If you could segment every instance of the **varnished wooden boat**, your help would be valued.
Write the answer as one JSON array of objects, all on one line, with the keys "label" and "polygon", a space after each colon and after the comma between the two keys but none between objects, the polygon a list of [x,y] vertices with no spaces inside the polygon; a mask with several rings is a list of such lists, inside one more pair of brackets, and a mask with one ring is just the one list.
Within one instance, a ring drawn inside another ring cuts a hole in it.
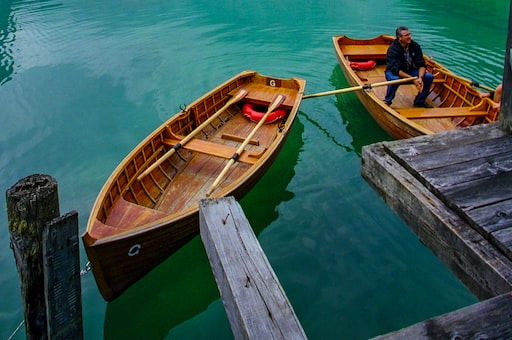
[{"label": "varnished wooden boat", "polygon": [[[378,86],[356,92],[357,96],[379,125],[392,137],[399,139],[440,132],[494,121],[498,119],[499,109],[493,107],[494,102],[487,98],[480,98],[478,90],[474,88],[468,80],[454,74],[437,62],[425,56],[428,71],[434,74],[434,80],[427,102],[435,108],[418,108],[413,106],[413,99],[417,94],[417,90],[412,82],[405,84],[401,84],[391,106],[386,105],[384,101],[387,86]],[[381,35],[372,39],[353,39],[343,35],[333,37],[334,48],[341,68],[347,80],[351,86],[364,86],[368,84],[385,82],[386,54],[388,47],[395,38],[388,35]],[[367,63],[371,60],[375,61],[375,67],[366,69]],[[357,69],[357,63],[361,63],[361,69]]]},{"label": "varnished wooden boat", "polygon": [[[295,120],[305,87],[305,81],[297,78],[285,79],[264,76],[252,71],[245,71],[232,78],[197,100],[160,126],[146,138],[121,162],[108,179],[98,196],[90,215],[86,231],[82,237],[98,287],[105,300],[112,300],[199,233],[198,201],[206,197],[207,191],[212,191],[210,198],[233,196],[238,199],[247,193],[269,168],[281,149]],[[260,112],[270,111],[269,104],[277,97],[285,100],[275,106],[285,110],[285,117],[271,123],[255,123],[242,114],[242,108],[247,104],[261,106]],[[218,176],[226,164],[243,144],[237,160],[222,177]],[[218,186],[211,186],[217,180]]]}]

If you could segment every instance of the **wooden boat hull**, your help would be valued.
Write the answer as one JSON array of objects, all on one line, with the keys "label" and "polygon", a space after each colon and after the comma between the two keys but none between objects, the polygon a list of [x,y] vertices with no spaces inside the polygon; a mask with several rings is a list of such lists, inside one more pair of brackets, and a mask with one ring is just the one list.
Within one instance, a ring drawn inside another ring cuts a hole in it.
[{"label": "wooden boat hull", "polygon": [[[481,99],[478,91],[467,82],[463,81],[442,65],[426,56],[427,70],[434,74],[434,82],[427,100],[435,109],[413,108],[413,100],[417,91],[412,83],[400,85],[395,98],[391,106],[386,105],[383,100],[385,96],[386,86],[356,91],[356,95],[378,124],[391,136],[398,139],[406,138],[460,128],[472,125],[491,122],[498,119],[498,110],[493,107],[493,102],[488,99]],[[395,38],[386,34],[370,39],[353,39],[342,35],[333,37],[334,48],[342,72],[351,86],[362,86],[386,81],[384,73],[387,48]],[[361,69],[353,68],[350,64],[356,62],[363,63],[371,60],[376,61],[376,66],[370,69]]]},{"label": "wooden boat hull", "polygon": [[[274,123],[262,125],[238,160],[210,197],[212,198],[230,196],[240,199],[254,186],[272,164],[285,142],[296,116],[305,87],[305,81],[297,78],[285,79],[264,76],[252,71],[245,71],[227,81],[192,103],[187,108],[164,123],[139,144],[116,168],[100,192],[90,215],[87,229],[82,238],[99,289],[105,300],[111,301],[197,235],[199,231],[198,202],[206,197],[207,191],[233,153],[256,124],[242,115],[241,107],[244,101],[267,106],[277,93],[287,96],[281,107],[287,111],[286,117]],[[223,111],[220,116],[186,144],[147,175],[140,177],[146,170],[182,139],[214,114]],[[227,107],[227,102],[241,89],[249,90],[247,96],[239,102]]]}]

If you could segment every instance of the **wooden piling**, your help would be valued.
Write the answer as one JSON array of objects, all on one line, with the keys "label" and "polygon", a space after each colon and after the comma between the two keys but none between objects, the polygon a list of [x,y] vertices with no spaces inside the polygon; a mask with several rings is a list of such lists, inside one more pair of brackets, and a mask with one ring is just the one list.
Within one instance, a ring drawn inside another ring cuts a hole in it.
[{"label": "wooden piling", "polygon": [[235,339],[305,339],[306,336],[278,280],[258,242],[256,237],[240,206],[233,197],[205,200],[200,201],[200,233],[230,322]]},{"label": "wooden piling", "polygon": [[22,179],[6,191],[6,198],[11,247],[13,250],[20,279],[21,296],[24,308],[24,317],[27,339],[83,339],[78,238],[78,214],[73,211],[60,218],[57,182],[51,176],[36,174]]},{"label": "wooden piling", "polygon": [[47,328],[45,308],[45,297],[42,293],[44,285],[42,246],[42,234],[45,224],[60,215],[59,208],[57,182],[51,176],[35,174],[22,179],[6,191],[6,199],[10,240],[16,262],[17,269],[19,273],[21,294],[24,310],[27,339],[47,339]]},{"label": "wooden piling", "polygon": [[46,307],[48,334],[48,339],[70,339],[79,340],[83,339],[82,314],[80,269],[79,259],[78,216],[77,211],[72,211],[47,223],[43,233],[44,294],[46,303]]},{"label": "wooden piling", "polygon": [[509,10],[508,36],[507,36],[505,56],[503,78],[503,84],[502,95],[500,113],[500,118],[499,120],[502,128],[506,131],[510,133],[512,132],[512,60],[511,62],[512,54],[512,0],[511,0]]}]

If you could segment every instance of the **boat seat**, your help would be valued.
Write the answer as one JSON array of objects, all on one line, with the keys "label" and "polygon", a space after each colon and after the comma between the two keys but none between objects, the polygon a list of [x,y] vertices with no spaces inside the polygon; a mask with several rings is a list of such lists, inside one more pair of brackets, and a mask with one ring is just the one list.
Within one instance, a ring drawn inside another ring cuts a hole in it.
[{"label": "boat seat", "polygon": [[414,108],[400,109],[396,109],[401,115],[409,119],[418,119],[441,118],[470,117],[487,116],[488,112],[484,110],[476,110],[472,107],[466,107],[436,108],[418,108]]},{"label": "boat seat", "polygon": [[[245,139],[246,138],[241,136],[225,133],[223,133],[221,137],[222,139],[234,141],[242,143]],[[250,139],[252,140],[249,140],[248,144],[259,146],[260,145],[259,140],[255,139]]]},{"label": "boat seat", "polygon": [[[264,105],[268,105],[278,93],[285,96],[285,101],[279,106],[289,111],[294,106],[297,96],[303,94],[298,94],[297,90],[295,89],[283,87],[275,87],[267,85],[260,83],[256,83],[252,82],[241,85],[243,86],[240,87],[248,91],[248,94],[245,96],[244,101],[251,102],[255,104]],[[238,90],[232,91],[232,95],[236,94]]]},{"label": "boat seat", "polygon": [[[230,159],[236,151],[238,149],[233,147],[226,145],[193,138],[180,148],[210,155],[227,159]],[[240,156],[237,161],[242,163],[255,164],[264,152],[265,150],[258,152],[251,151],[245,150]],[[164,139],[163,143],[167,145],[173,146],[179,143],[181,141],[177,139]]]},{"label": "boat seat", "polygon": [[377,44],[375,45],[345,45],[341,46],[343,54],[351,60],[366,59],[364,60],[377,59],[385,59],[389,45],[387,44]]}]

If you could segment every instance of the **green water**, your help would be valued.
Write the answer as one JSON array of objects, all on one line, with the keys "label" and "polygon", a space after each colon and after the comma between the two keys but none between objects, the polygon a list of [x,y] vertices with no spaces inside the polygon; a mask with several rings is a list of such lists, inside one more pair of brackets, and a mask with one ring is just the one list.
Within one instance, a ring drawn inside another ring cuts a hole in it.
[{"label": "green water", "polygon": [[[393,34],[395,26],[408,25],[415,39],[422,44],[424,51],[462,75],[493,86],[501,80],[506,41],[509,4],[504,0],[463,0],[431,1],[427,0],[307,1],[251,1],[65,0],[1,0],[0,9],[0,187],[4,192],[19,179],[34,173],[46,173],[58,179],[62,213],[77,209],[82,233],[97,192],[119,161],[146,135],[186,104],[245,68],[280,77],[301,77],[307,80],[306,93],[321,92],[348,86],[337,64],[330,37],[340,34],[364,38],[384,33]],[[363,339],[383,334],[474,303],[476,299],[387,206],[360,176],[362,146],[390,139],[369,116],[352,92],[347,94],[304,100],[290,139],[273,167],[241,203],[309,339]],[[91,273],[82,278],[85,339],[145,339],[232,338],[230,329],[200,238],[194,240],[112,303],[102,301]],[[0,209],[0,288],[0,339],[8,338],[23,318],[17,273],[9,241],[5,208]],[[23,326],[13,339],[25,339]],[[84,266],[87,258],[81,248],[81,262]],[[5,195],[0,196],[0,205],[5,207]]]}]

